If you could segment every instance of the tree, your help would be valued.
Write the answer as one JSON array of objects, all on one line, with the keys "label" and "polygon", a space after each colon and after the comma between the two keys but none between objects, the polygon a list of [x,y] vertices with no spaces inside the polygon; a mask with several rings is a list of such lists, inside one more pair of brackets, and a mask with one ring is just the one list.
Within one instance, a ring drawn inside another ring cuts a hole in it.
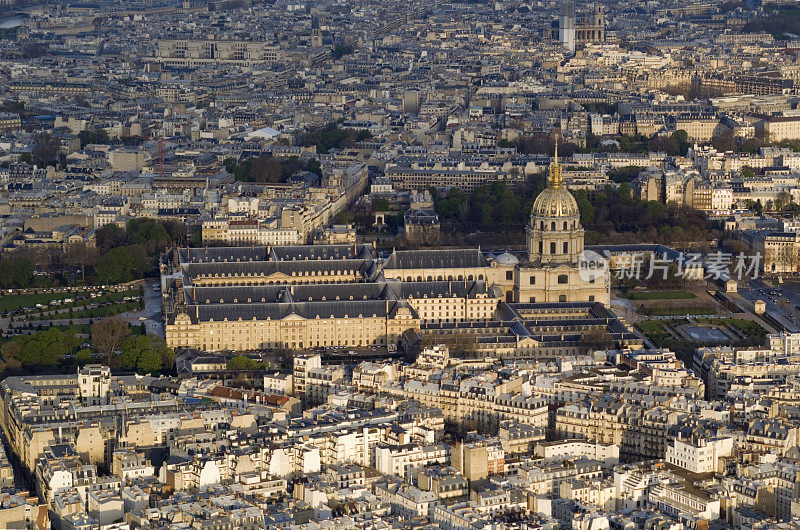
[{"label": "tree", "polygon": [[255,369],[257,365],[256,361],[253,360],[243,355],[236,355],[229,360],[227,367],[228,370],[236,371],[241,370],[251,370]]},{"label": "tree", "polygon": [[187,229],[186,224],[178,220],[164,220],[160,222],[165,229],[172,243],[182,243],[185,239],[187,235]]},{"label": "tree", "polygon": [[58,364],[62,357],[74,349],[77,345],[77,339],[72,331],[63,332],[57,329],[51,329],[27,335],[16,336],[13,341],[19,343],[19,361],[26,365],[40,365],[53,366]]},{"label": "tree", "polygon": [[580,214],[580,222],[585,227],[594,221],[595,208],[589,200],[586,190],[577,190],[575,194],[578,207]]},{"label": "tree", "polygon": [[147,218],[132,218],[126,224],[126,240],[129,245],[142,244],[154,244],[157,246],[162,246],[168,243],[170,239],[166,229],[161,223],[153,219]]},{"label": "tree", "polygon": [[148,348],[141,353],[136,365],[137,369],[140,374],[152,374],[161,370],[162,366],[162,359],[158,352],[153,350],[152,348]]},{"label": "tree", "polygon": [[97,282],[103,284],[112,284],[130,281],[134,278],[133,272],[134,268],[133,259],[129,250],[125,247],[117,247],[100,256],[97,263],[96,278]]},{"label": "tree", "polygon": [[641,166],[627,166],[617,169],[608,170],[608,177],[615,182],[621,183],[624,182],[630,182],[636,178],[645,168]]},{"label": "tree", "polygon": [[356,142],[366,140],[372,137],[372,134],[367,130],[339,129],[335,122],[330,122],[320,129],[298,136],[295,143],[306,147],[315,146],[318,153],[326,153],[331,149],[340,149],[352,147]]},{"label": "tree", "polygon": [[384,198],[375,198],[372,203],[373,210],[377,212],[384,212],[390,210],[391,206],[389,201]]},{"label": "tree", "polygon": [[[5,343],[0,348],[0,354],[2,357],[6,369],[11,369],[21,367],[20,356],[21,348],[19,343],[13,340]],[[12,329],[10,325],[8,329]]]},{"label": "tree", "polygon": [[40,43],[26,43],[23,47],[22,51],[23,57],[28,58],[39,58],[45,55],[47,51],[47,47]]},{"label": "tree", "polygon": [[97,245],[104,249],[108,249],[123,245],[125,241],[126,235],[125,230],[114,224],[107,224],[97,230],[96,235]]},{"label": "tree", "polygon": [[27,287],[32,284],[34,270],[32,262],[27,258],[17,258],[15,259],[7,258],[0,261],[0,287],[5,288],[22,288]]},{"label": "tree", "polygon": [[164,370],[168,371],[172,371],[175,366],[175,351],[165,345],[159,349],[159,353],[161,358],[162,365]]},{"label": "tree", "polygon": [[129,335],[120,341],[119,346],[120,355],[119,356],[119,365],[123,368],[132,369],[136,369],[140,358],[143,352],[151,348],[151,345],[147,337],[142,335]]},{"label": "tree", "polygon": [[322,168],[320,162],[315,158],[310,158],[306,166],[306,170],[319,176],[322,176]]},{"label": "tree", "polygon": [[35,164],[40,167],[45,167],[52,164],[57,161],[61,148],[61,144],[59,140],[49,133],[45,132],[41,132],[36,135],[34,139],[34,146],[32,152],[32,159]]},{"label": "tree", "polygon": [[781,211],[792,202],[792,198],[790,194],[784,191],[778,192],[775,202],[775,207],[776,211],[780,212]]},{"label": "tree", "polygon": [[276,183],[281,182],[284,172],[283,164],[276,158],[271,156],[260,156],[253,161],[250,171],[250,180],[254,182],[271,183]]},{"label": "tree", "polygon": [[352,45],[348,45],[343,43],[339,43],[335,45],[333,52],[333,59],[336,60],[346,55],[352,54],[354,52],[354,48]]},{"label": "tree", "polygon": [[630,202],[632,199],[632,195],[630,183],[624,182],[619,185],[618,192],[620,199],[625,202]]},{"label": "tree", "polygon": [[100,129],[96,130],[87,130],[81,131],[78,135],[82,148],[90,144],[108,144],[110,141],[108,134],[104,129]]},{"label": "tree", "polygon": [[91,338],[94,349],[105,356],[108,364],[112,366],[112,357],[121,340],[129,334],[129,329],[128,324],[118,317],[109,317],[91,325]]},{"label": "tree", "polygon": [[91,362],[91,350],[87,349],[88,348],[79,349],[76,353],[75,361],[78,366],[83,366]]},{"label": "tree", "polygon": [[581,341],[585,347],[586,347],[590,350],[600,350],[614,347],[614,340],[612,335],[604,328],[600,327],[596,327],[583,332],[581,336]]}]

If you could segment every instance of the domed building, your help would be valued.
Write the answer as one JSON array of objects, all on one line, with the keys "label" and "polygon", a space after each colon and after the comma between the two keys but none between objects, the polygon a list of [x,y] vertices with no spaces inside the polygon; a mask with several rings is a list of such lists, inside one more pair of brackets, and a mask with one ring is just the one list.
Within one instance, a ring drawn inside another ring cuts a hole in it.
[{"label": "domed building", "polygon": [[530,221],[527,231],[529,261],[543,264],[576,263],[584,245],[584,231],[580,223],[580,214],[575,198],[563,185],[560,168],[556,151],[555,160],[550,164],[548,186],[536,199],[533,205]]},{"label": "domed building", "polygon": [[574,196],[564,187],[556,148],[555,157],[549,168],[548,187],[535,199],[527,231],[527,262],[520,263],[516,268],[513,299],[524,303],[578,302],[594,301],[608,304],[610,300],[610,280],[607,272],[596,277],[579,273],[578,263],[584,248],[584,230],[580,222],[580,212]]}]

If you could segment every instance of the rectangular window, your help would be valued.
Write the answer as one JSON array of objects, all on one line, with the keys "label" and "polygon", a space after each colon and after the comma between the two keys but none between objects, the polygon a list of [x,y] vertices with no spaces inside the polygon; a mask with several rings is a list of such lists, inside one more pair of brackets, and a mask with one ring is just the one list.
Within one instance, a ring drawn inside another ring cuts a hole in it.
[{"label": "rectangular window", "polygon": [[532,275],[531,277],[530,275],[529,281],[530,285],[535,285],[536,283],[536,277]]},{"label": "rectangular window", "polygon": [[534,303],[536,302],[536,298],[534,297],[530,297],[529,301],[530,303]]},{"label": "rectangular window", "polygon": [[513,280],[513,271],[507,271],[506,274],[506,280]]}]

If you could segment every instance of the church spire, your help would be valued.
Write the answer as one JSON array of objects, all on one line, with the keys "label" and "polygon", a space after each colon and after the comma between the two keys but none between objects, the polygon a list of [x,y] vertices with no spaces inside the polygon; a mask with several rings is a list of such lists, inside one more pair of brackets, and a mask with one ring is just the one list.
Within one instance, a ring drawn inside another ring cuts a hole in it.
[{"label": "church spire", "polygon": [[550,164],[549,171],[548,186],[555,188],[560,187],[562,183],[561,168],[558,162],[558,140],[556,137],[555,148],[555,154],[553,162]]}]

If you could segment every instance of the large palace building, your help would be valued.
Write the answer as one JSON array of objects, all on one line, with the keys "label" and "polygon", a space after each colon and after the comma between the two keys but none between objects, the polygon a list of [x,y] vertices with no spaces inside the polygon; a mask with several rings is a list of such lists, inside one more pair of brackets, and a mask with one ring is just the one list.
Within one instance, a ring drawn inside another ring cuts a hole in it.
[{"label": "large palace building", "polygon": [[[465,325],[486,343],[513,342],[512,349],[520,350],[520,340],[530,347],[543,345],[558,327],[553,325],[554,313],[566,319],[559,336],[580,334],[580,330],[566,322],[572,317],[593,320],[598,325],[614,320],[613,313],[603,308],[609,301],[609,273],[594,277],[579,274],[578,260],[585,244],[576,201],[561,182],[561,169],[556,158],[550,167],[549,186],[536,198],[527,232],[527,253],[485,252],[478,249],[396,250],[383,256],[367,245],[317,245],[257,247],[178,248],[168,250],[161,264],[162,286],[165,299],[167,343],[173,347],[191,347],[211,351],[271,348],[396,347],[405,332],[412,330],[435,334],[462,333]],[[537,306],[545,317],[523,317],[519,315],[537,314]],[[556,353],[570,353],[569,349],[550,349]],[[537,324],[539,320],[551,322],[548,327]],[[612,329],[610,333],[622,334],[624,329]]]}]

